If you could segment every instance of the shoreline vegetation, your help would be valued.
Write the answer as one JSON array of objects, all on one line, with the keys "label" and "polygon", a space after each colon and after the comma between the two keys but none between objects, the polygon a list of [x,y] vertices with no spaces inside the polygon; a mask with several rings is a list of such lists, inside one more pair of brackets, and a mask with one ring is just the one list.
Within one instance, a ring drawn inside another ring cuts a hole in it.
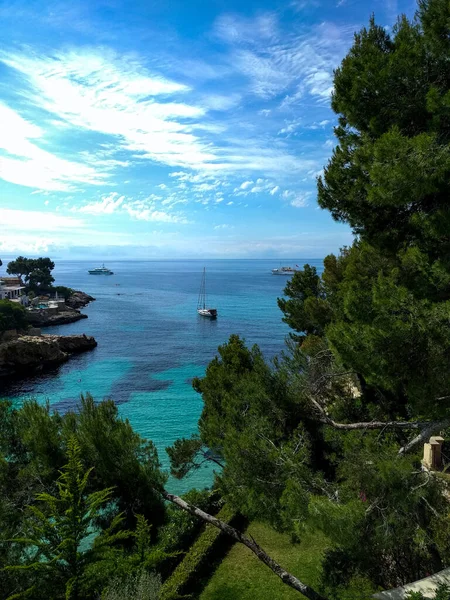
[{"label": "shoreline vegetation", "polygon": [[89,317],[79,310],[96,299],[81,291],[61,286],[53,286],[54,279],[51,273],[55,265],[49,258],[29,259],[23,256],[8,264],[7,271],[13,278],[0,278],[0,378],[8,377],[23,378],[62,364],[78,353],[94,349],[98,344],[92,336],[80,335],[71,335],[67,336],[42,334],[41,328],[67,324]]},{"label": "shoreline vegetation", "polygon": [[[201,600],[263,598],[260,569],[271,579],[272,598],[294,597],[315,600],[370,599],[374,591],[392,590],[450,567],[450,394],[450,202],[450,3],[446,0],[419,0],[414,20],[400,16],[395,27],[387,31],[373,17],[355,36],[353,46],[335,72],[331,105],[337,117],[335,149],[318,182],[318,205],[352,228],[356,241],[324,259],[324,273],[307,264],[291,276],[278,303],[281,317],[291,330],[282,353],[269,363],[257,345],[249,347],[236,333],[221,345],[202,376],[191,383],[204,402],[195,436],[177,439],[167,450],[171,473],[162,470],[155,444],[136,433],[113,401],[81,396],[79,406],[64,413],[30,400],[17,409],[7,400],[0,402],[0,566],[1,600],[126,600],[177,600],[185,593],[198,593]],[[18,258],[7,269],[24,275],[26,285],[39,291],[52,285],[52,260]],[[181,497],[171,493],[171,478],[184,479],[207,463],[215,469],[212,489],[192,490]],[[3,329],[26,329],[25,308],[6,303],[0,312]],[[450,586],[442,585],[425,595],[436,600],[450,600]],[[236,544],[225,558],[219,551],[224,539]],[[404,595],[407,600],[424,600],[422,592]],[[243,550],[259,563],[257,568],[244,558]],[[204,568],[209,569],[210,581],[203,580]]]}]

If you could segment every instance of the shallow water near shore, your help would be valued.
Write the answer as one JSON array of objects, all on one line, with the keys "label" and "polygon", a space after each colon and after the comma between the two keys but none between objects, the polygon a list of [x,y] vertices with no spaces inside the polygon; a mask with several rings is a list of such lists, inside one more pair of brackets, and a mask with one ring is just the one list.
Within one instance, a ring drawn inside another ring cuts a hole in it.
[{"label": "shallow water near shore", "polygon": [[[202,399],[191,387],[191,378],[203,375],[207,365],[217,352],[217,347],[226,342],[232,332],[244,337],[248,345],[258,344],[268,359],[281,352],[288,331],[276,302],[289,278],[270,274],[271,269],[279,266],[279,260],[176,260],[170,261],[108,261],[105,265],[114,272],[113,276],[88,275],[88,269],[99,265],[84,261],[56,261],[55,275],[56,285],[65,285],[91,294],[97,299],[82,311],[90,317],[72,324],[48,328],[45,333],[94,335],[98,342],[96,350],[75,357],[57,369],[25,380],[1,384],[0,395],[12,399],[17,406],[32,396],[42,403],[48,399],[52,407],[63,412],[78,405],[80,394],[89,392],[98,400],[111,397],[118,405],[121,416],[129,419],[135,430],[156,444],[163,466],[169,466],[165,448],[179,437],[188,437],[197,430],[197,423],[202,407]],[[207,273],[208,305],[218,308],[219,318],[213,321],[197,315],[196,306],[203,266]],[[179,493],[191,488],[208,486],[213,478],[210,468],[206,467],[182,482],[171,482],[171,489]],[[285,259],[281,264],[301,266],[307,262],[322,270],[322,259]]]}]

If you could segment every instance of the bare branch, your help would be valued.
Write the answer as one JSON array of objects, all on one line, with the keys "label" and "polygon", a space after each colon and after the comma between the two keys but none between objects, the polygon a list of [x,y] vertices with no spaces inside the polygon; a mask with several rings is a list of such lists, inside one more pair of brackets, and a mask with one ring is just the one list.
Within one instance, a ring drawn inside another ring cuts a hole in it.
[{"label": "bare branch", "polygon": [[310,398],[310,401],[320,414],[319,421],[336,429],[350,431],[354,430],[401,429],[422,429],[419,434],[399,450],[398,454],[402,455],[408,452],[433,435],[450,426],[450,418],[444,419],[440,421],[378,421],[347,423],[338,423],[329,417],[324,408],[314,398]]},{"label": "bare branch", "polygon": [[433,435],[450,426],[450,418],[432,422],[424,423],[424,427],[420,433],[403,447],[400,449],[398,454],[401,455],[406,453],[419,444],[423,442],[427,439]]},{"label": "bare branch", "polygon": [[320,414],[320,422],[327,424],[336,429],[345,430],[353,430],[366,429],[373,430],[386,428],[399,429],[419,429],[425,427],[431,423],[429,422],[421,422],[417,421],[413,422],[409,421],[376,421],[349,423],[338,423],[329,417],[324,408],[315,399],[311,398],[309,399]]},{"label": "bare branch", "polygon": [[265,552],[254,539],[247,536],[228,524],[215,517],[188,503],[180,497],[169,493],[165,489],[160,492],[165,499],[175,504],[183,510],[203,520],[203,521],[216,527],[237,541],[248,547],[256,556],[261,561],[267,566],[281,579],[283,583],[294,589],[302,594],[307,598],[311,600],[327,600],[309,586],[303,583],[293,575],[284,569]]}]

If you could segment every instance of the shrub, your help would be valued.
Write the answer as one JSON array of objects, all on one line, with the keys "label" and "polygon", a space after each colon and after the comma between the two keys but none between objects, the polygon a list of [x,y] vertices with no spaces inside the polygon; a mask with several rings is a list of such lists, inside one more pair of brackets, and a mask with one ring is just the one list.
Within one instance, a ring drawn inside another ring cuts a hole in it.
[{"label": "shrub", "polygon": [[[210,561],[217,543],[222,533],[218,528],[208,524],[205,529],[192,546],[182,561],[171,575],[162,586],[161,600],[174,600],[180,597],[197,576],[200,568]],[[229,505],[224,505],[216,517],[228,523],[235,517],[235,513]]]},{"label": "shrub", "polygon": [[64,286],[54,286],[51,291],[55,293],[56,291],[60,297],[61,296],[66,300],[74,293],[74,289]]},{"label": "shrub", "polygon": [[102,593],[102,600],[159,600],[161,584],[159,575],[142,570],[136,574],[128,575],[125,579],[117,578],[112,581]]},{"label": "shrub", "polygon": [[17,303],[6,300],[0,300],[0,333],[12,329],[28,329],[28,324],[26,316],[26,312],[23,306]]}]

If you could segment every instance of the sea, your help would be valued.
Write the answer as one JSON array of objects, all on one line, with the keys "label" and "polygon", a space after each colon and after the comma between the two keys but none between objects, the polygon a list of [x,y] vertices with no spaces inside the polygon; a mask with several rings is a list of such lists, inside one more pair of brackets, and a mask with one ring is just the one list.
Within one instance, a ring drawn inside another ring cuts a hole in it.
[{"label": "sea", "polygon": [[[99,344],[95,350],[74,357],[58,368],[23,380],[2,384],[0,396],[10,398],[17,407],[31,397],[40,402],[48,401],[53,409],[63,412],[77,407],[81,394],[90,393],[98,401],[109,397],[115,401],[121,416],[129,420],[135,431],[155,443],[163,467],[168,469],[169,463],[165,448],[181,437],[189,437],[197,431],[197,424],[202,408],[202,398],[192,389],[192,378],[204,376],[206,366],[215,356],[220,345],[226,343],[231,333],[239,334],[249,346],[257,344],[269,361],[281,352],[289,330],[277,305],[277,298],[282,296],[288,277],[271,275],[271,269],[281,266],[279,260],[196,260],[108,261],[106,266],[114,272],[113,276],[90,275],[87,270],[100,265],[82,261],[56,261],[54,285],[64,285],[90,294],[97,299],[83,310],[89,317],[75,323],[46,329],[44,333],[93,335]],[[176,493],[209,486],[213,479],[212,467],[206,465],[182,481],[170,480],[170,488]],[[213,320],[197,315],[196,309],[203,268],[206,268],[206,287],[209,306],[217,308],[218,318]],[[303,266],[307,262],[322,271],[324,261],[317,259],[284,259],[282,264]]]}]

